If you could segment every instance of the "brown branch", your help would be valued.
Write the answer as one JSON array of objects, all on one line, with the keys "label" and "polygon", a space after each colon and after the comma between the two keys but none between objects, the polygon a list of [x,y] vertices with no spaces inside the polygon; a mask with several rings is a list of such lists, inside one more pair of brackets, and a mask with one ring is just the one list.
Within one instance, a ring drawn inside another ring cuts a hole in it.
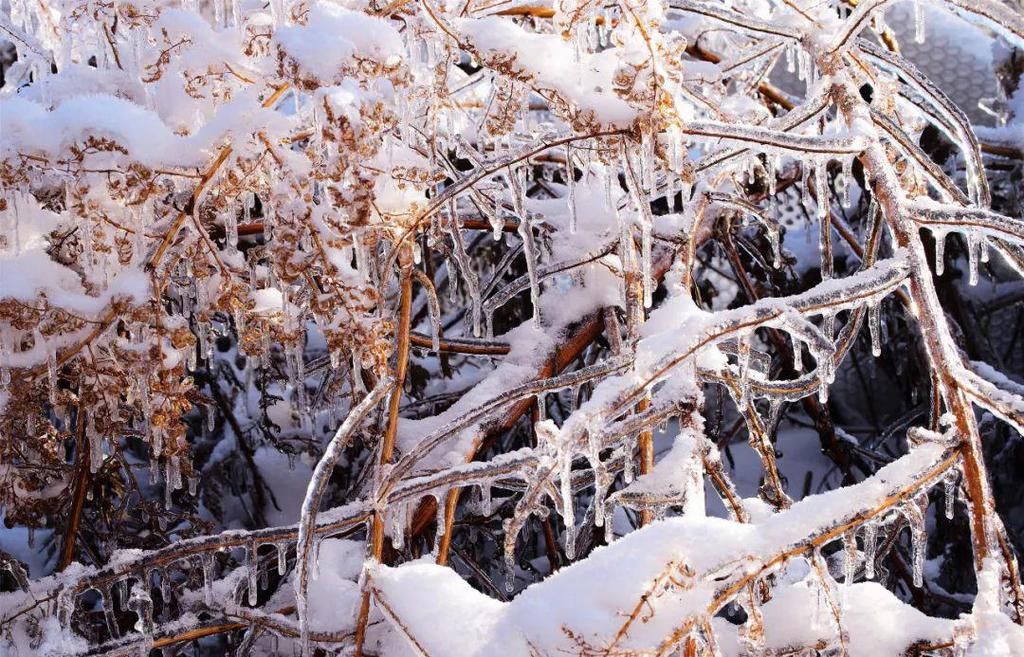
[{"label": "brown branch", "polygon": [[[476,355],[505,355],[509,353],[510,347],[508,343],[493,341],[478,340],[463,338],[439,339],[440,352]],[[431,337],[417,332],[410,332],[410,343],[414,346],[431,349],[433,344]]]},{"label": "brown branch", "polygon": [[[179,213],[166,233],[153,254],[148,260],[145,268],[150,271],[155,270],[183,224],[195,211],[195,205],[201,197],[204,190],[211,182],[232,152],[232,147],[226,146],[220,153],[204,174],[194,189],[191,198],[190,207]],[[290,87],[288,83],[284,83],[262,102],[261,106],[266,109],[274,106]]]},{"label": "brown branch", "polygon": [[74,558],[76,540],[86,499],[87,491],[90,484],[91,464],[90,438],[86,431],[86,411],[79,408],[77,423],[76,450],[76,466],[74,474],[71,506],[62,544],[61,553],[57,568],[58,571],[63,571],[73,562]]},{"label": "brown branch", "polygon": [[[399,412],[409,358],[412,292],[412,271],[411,252],[406,248],[400,282],[399,318],[396,330],[397,340],[394,385],[389,401],[387,425],[381,444],[379,462],[381,468],[392,461],[399,420]],[[365,640],[365,633],[369,616],[370,588],[363,590],[356,627],[355,652],[356,657],[361,657]],[[380,561],[384,547],[384,519],[378,511],[373,516],[370,541],[371,558],[375,561]]]}]

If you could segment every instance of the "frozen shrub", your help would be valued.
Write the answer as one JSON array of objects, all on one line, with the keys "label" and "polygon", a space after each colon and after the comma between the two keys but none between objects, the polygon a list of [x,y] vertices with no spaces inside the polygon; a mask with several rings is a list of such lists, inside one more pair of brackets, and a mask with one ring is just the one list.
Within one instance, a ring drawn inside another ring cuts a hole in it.
[{"label": "frozen shrub", "polygon": [[[581,1],[8,0],[0,6],[0,503],[6,524],[0,550],[0,653],[14,655],[226,654],[487,655],[1024,655],[1024,601],[1013,541],[996,506],[991,466],[1002,483],[1024,423],[1020,346],[980,348],[969,289],[986,278],[996,290],[985,302],[994,314],[1019,303],[1024,260],[1020,183],[1024,106],[1019,84],[1024,15],[998,0],[659,0]],[[994,124],[983,128],[901,54],[901,38],[926,43],[933,28],[983,53],[997,93],[980,104]],[[787,449],[830,464],[818,481],[794,481],[779,445],[800,430]],[[888,373],[886,399],[864,383],[863,370]],[[748,449],[746,467],[737,466],[731,447]],[[928,545],[938,531],[945,556]]]}]

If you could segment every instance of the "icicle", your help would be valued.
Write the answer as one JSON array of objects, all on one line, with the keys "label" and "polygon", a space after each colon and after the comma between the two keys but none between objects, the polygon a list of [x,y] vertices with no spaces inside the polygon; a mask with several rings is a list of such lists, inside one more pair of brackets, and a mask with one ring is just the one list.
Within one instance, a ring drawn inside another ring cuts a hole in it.
[{"label": "icicle", "polygon": [[802,48],[796,51],[797,78],[802,81],[808,79],[809,75],[808,68],[810,64],[809,58]]},{"label": "icicle", "polygon": [[442,538],[446,532],[446,497],[438,493],[437,498],[435,521],[436,528],[435,535],[435,552],[437,552]]},{"label": "icicle", "polygon": [[640,152],[640,165],[641,185],[644,195],[648,197],[648,201],[655,191],[656,177],[655,169],[656,165],[656,161],[654,143],[656,140],[656,136],[652,136],[649,132],[644,131],[641,136],[642,140]]},{"label": "icicle", "polygon": [[576,527],[574,501],[572,493],[572,453],[565,453],[562,458],[562,470],[560,480],[560,485],[563,521],[565,526],[564,543],[564,548],[567,559],[574,560],[576,555]]},{"label": "icicle", "polygon": [[574,234],[577,232],[577,222],[576,193],[575,168],[572,159],[572,150],[571,146],[567,146],[566,157],[566,180],[568,188],[569,233]]},{"label": "icicle", "polygon": [[767,231],[768,238],[772,249],[773,257],[773,267],[777,269],[781,267],[782,263],[781,240],[781,236],[779,230],[775,228],[769,228]]},{"label": "icicle", "polygon": [[301,335],[294,347],[293,360],[294,358],[294,375],[297,397],[297,403],[300,414],[304,416],[309,412],[309,402],[307,397],[304,355],[304,337]]},{"label": "icicle", "polygon": [[108,632],[112,638],[119,638],[120,635],[119,628],[114,608],[114,593],[112,587],[107,587],[101,593],[101,604],[103,612],[105,624]]},{"label": "icicle", "polygon": [[480,499],[480,510],[482,515],[486,516],[490,516],[493,510],[492,505],[492,494],[490,482],[484,482],[479,485]]},{"label": "icicle", "polygon": [[863,544],[864,548],[865,577],[869,580],[874,579],[875,573],[876,544],[877,538],[877,522],[872,520],[867,522],[864,526]]},{"label": "icicle", "polygon": [[681,169],[684,158],[682,147],[681,130],[675,125],[670,125],[667,131],[669,144],[668,145],[669,168],[674,173],[679,173]]},{"label": "icicle", "polygon": [[[431,350],[436,353],[440,353],[440,335],[442,322],[441,315],[440,304],[433,285],[426,284],[422,286],[426,295],[431,327]],[[427,284],[431,281],[426,280]],[[428,278],[424,275],[424,279]]]},{"label": "icicle", "polygon": [[923,44],[926,39],[926,28],[923,1],[921,0],[915,0],[914,2],[915,42],[918,44]]},{"label": "icicle", "polygon": [[183,484],[181,474],[180,459],[176,456],[172,456],[167,459],[166,466],[166,486],[172,491],[181,489]]},{"label": "icicle", "polygon": [[650,215],[650,207],[646,200],[640,199],[644,204],[641,216],[641,258],[642,292],[644,308],[650,308],[653,304],[653,293],[655,285],[652,274],[653,226],[653,221]]},{"label": "icicle", "polygon": [[57,404],[58,382],[58,370],[55,347],[46,340],[38,329],[34,331],[36,343],[44,349],[46,354],[48,385],[48,393],[49,403],[54,406]]},{"label": "icicle", "polygon": [[248,604],[252,607],[256,606],[258,601],[258,574],[259,570],[258,553],[258,544],[253,540],[249,545],[246,561],[246,569],[248,584]]},{"label": "icicle", "polygon": [[935,271],[937,276],[943,275],[945,262],[945,247],[946,235],[945,231],[933,230],[933,235],[935,243]]},{"label": "icicle", "polygon": [[830,357],[822,354],[817,354],[816,358],[818,362],[819,384],[819,403],[824,404],[828,403],[829,393],[829,385],[830,383],[828,370],[830,364]]},{"label": "icicle", "polygon": [[799,340],[795,335],[791,337],[793,345],[794,365],[794,370],[799,373],[803,370],[803,345],[801,340]]},{"label": "icicle", "polygon": [[871,339],[871,348],[873,356],[877,357],[881,355],[881,342],[880,338],[881,328],[881,301],[869,304],[868,311],[869,318],[868,320]]},{"label": "icicle", "polygon": [[396,505],[389,517],[390,525],[390,536],[393,546],[396,550],[400,550],[404,547],[405,521],[405,510],[403,505]]},{"label": "icicle", "polygon": [[798,73],[801,80],[805,81],[808,95],[814,83],[815,73],[815,69],[811,53],[807,50],[802,48],[797,52],[798,62]]},{"label": "icicle", "polygon": [[652,273],[652,251],[653,247],[652,224],[645,219],[641,226],[641,262],[643,303],[644,307],[649,309],[653,304],[653,297],[654,283]]},{"label": "icicle", "polygon": [[853,179],[852,170],[853,159],[847,158],[842,161],[842,167],[841,172],[836,179],[836,186],[840,194],[840,203],[845,208],[849,208],[851,204],[850,186]]},{"label": "icicle", "polygon": [[137,620],[134,626],[135,630],[144,636],[147,643],[152,640],[153,628],[153,620],[152,616],[153,608],[153,603],[148,590],[148,582],[144,576],[142,580],[136,582],[132,588],[128,604],[129,610],[137,614]]},{"label": "icicle", "polygon": [[927,543],[927,538],[925,526],[925,515],[928,503],[927,493],[923,493],[919,499],[907,502],[901,509],[908,522],[911,534],[912,568],[912,577],[914,586],[920,588],[923,584],[923,574]]},{"label": "icicle", "polygon": [[801,205],[808,214],[815,210],[815,203],[811,191],[814,177],[813,173],[809,168],[805,167],[805,171],[800,189],[801,197]]},{"label": "icicle", "polygon": [[115,586],[117,587],[118,605],[118,609],[121,611],[127,611],[127,605],[129,593],[129,581],[127,577],[116,581]]},{"label": "icicle", "polygon": [[603,525],[604,527],[604,539],[606,544],[611,544],[615,538],[613,518],[613,515],[609,515],[606,509],[605,513],[605,517]]},{"label": "icicle", "polygon": [[738,359],[740,395],[738,400],[740,408],[743,409],[748,408],[750,395],[749,376],[749,370],[751,345],[749,336],[743,335],[738,339]]},{"label": "icicle", "polygon": [[286,543],[279,543],[276,545],[277,557],[277,574],[283,576],[287,568],[287,557],[288,547]]},{"label": "icicle", "polygon": [[223,216],[225,231],[225,239],[228,252],[231,253],[236,252],[238,239],[238,228],[237,217],[232,207]]},{"label": "icicle", "polygon": [[494,199],[493,210],[490,217],[490,221],[492,229],[492,239],[496,242],[500,241],[502,237],[504,225],[504,221],[502,215],[503,210],[502,203],[502,187],[497,185],[494,189]]},{"label": "icicle", "polygon": [[148,480],[151,486],[158,483],[160,479],[160,474],[159,461],[156,457],[151,457],[148,475]]},{"label": "icicle", "polygon": [[196,371],[198,364],[198,350],[195,345],[191,345],[193,346],[188,347],[186,364],[187,362],[187,369],[190,371]]},{"label": "icicle", "polygon": [[504,586],[506,593],[510,594],[514,591],[515,569],[515,563],[514,554],[509,553],[506,548],[506,553],[504,557],[504,561],[506,572],[506,580]]},{"label": "icicle", "polygon": [[[154,427],[151,433],[151,440],[150,444],[151,452],[151,458],[154,462],[161,456],[163,449],[163,430],[158,427]],[[144,419],[148,418],[148,414],[144,414]],[[156,481],[152,476],[150,481]]]},{"label": "icicle", "polygon": [[926,536],[923,530],[919,532],[915,530],[913,534],[913,582],[914,586],[920,588],[923,584],[923,574],[926,546]]},{"label": "icicle", "polygon": [[214,560],[213,556],[208,554],[204,554],[200,556],[203,575],[204,598],[206,606],[212,608],[214,602],[213,595],[213,587],[214,571],[213,573]]},{"label": "icicle", "polygon": [[856,540],[856,530],[850,530],[843,534],[844,548],[844,584],[848,586],[853,583],[859,556]]},{"label": "icicle", "polygon": [[87,431],[87,441],[89,445],[90,463],[90,472],[94,474],[102,467],[103,459],[102,436],[96,435],[94,431]]},{"label": "icicle", "polygon": [[979,263],[978,265],[980,241],[976,232],[972,231],[968,233],[967,243],[969,266],[969,284],[973,286],[977,285],[979,278]]},{"label": "icicle", "polygon": [[833,260],[831,238],[831,224],[829,214],[829,203],[827,181],[827,166],[825,161],[820,161],[815,168],[814,173],[815,194],[817,198],[817,218],[819,222],[820,233],[821,273],[823,280],[831,279],[833,275]]},{"label": "icicle", "polygon": [[952,469],[946,473],[946,475],[943,480],[944,497],[945,505],[945,517],[951,521],[954,517],[957,484],[958,482],[958,473],[956,469]]},{"label": "icicle", "polygon": [[[522,168],[518,169],[509,168],[507,176],[509,184],[511,188],[511,194],[513,209],[516,215],[521,221],[525,219],[527,212],[525,207],[526,191],[524,181],[525,174]],[[530,167],[528,162],[526,168]]]},{"label": "icicle", "polygon": [[160,587],[161,599],[164,604],[169,604],[172,592],[169,569],[164,568],[160,573]]},{"label": "icicle", "polygon": [[617,182],[612,167],[607,167],[602,178],[603,182],[604,202],[605,207],[610,210],[617,208],[613,196],[613,182]]},{"label": "icicle", "polygon": [[225,16],[225,0],[214,0],[214,24],[213,26],[216,31],[223,27]]},{"label": "icicle", "polygon": [[523,241],[524,251],[530,284],[530,290],[531,304],[533,308],[533,319],[536,326],[540,328],[542,321],[539,301],[540,293],[540,285],[538,273],[538,258],[532,232],[531,220],[522,216],[518,228],[519,234]]},{"label": "icicle", "polygon": [[624,459],[623,472],[623,477],[626,484],[632,483],[634,476],[634,471],[633,454],[631,449],[627,448],[623,450]]},{"label": "icicle", "polygon": [[319,567],[320,563],[319,560],[321,547],[323,539],[318,537],[313,538],[314,543],[312,549],[312,561],[310,571],[310,576],[313,581],[319,578]]},{"label": "icicle", "polygon": [[458,271],[454,261],[450,257],[445,259],[445,264],[448,274],[448,300],[453,304],[457,302],[458,294],[458,278],[457,273]]}]

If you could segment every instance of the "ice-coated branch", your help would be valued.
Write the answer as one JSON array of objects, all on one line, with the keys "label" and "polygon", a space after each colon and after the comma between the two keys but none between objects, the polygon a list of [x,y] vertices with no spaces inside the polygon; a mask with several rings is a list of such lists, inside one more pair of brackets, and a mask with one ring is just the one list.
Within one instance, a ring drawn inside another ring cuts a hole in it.
[{"label": "ice-coated branch", "polygon": [[864,141],[856,137],[844,137],[830,138],[814,136],[797,135],[763,128],[742,126],[708,121],[696,121],[686,124],[683,133],[702,138],[714,138],[750,144],[757,144],[765,150],[779,150],[791,153],[800,153],[814,156],[823,155],[837,156],[858,154],[864,148]]},{"label": "ice-coated branch", "polygon": [[961,371],[966,392],[979,405],[1009,424],[1024,437],[1024,386],[1017,384],[984,362],[974,361]]},{"label": "ice-coated branch", "polygon": [[978,208],[967,208],[959,206],[935,203],[928,201],[910,202],[904,206],[904,211],[920,224],[931,228],[953,230],[963,230],[998,238],[1018,244],[1024,242],[1024,220],[1006,216],[990,210]]},{"label": "ice-coated branch", "polygon": [[307,612],[310,569],[314,567],[313,560],[316,518],[323,495],[335,466],[349,442],[366,417],[392,389],[395,384],[394,378],[384,378],[352,409],[331,440],[313,471],[302,505],[297,540],[297,568],[296,599],[303,652],[308,652],[310,643]]},{"label": "ice-coated branch", "polygon": [[628,359],[620,357],[610,359],[583,369],[544,379],[534,381],[511,388],[481,403],[474,409],[452,420],[442,427],[425,436],[417,443],[416,448],[400,458],[391,469],[381,487],[382,493],[388,493],[393,485],[413,471],[417,463],[446,441],[456,439],[460,432],[515,401],[551,391],[572,386],[620,371],[627,367]]},{"label": "ice-coated branch", "polygon": [[670,0],[669,5],[672,9],[705,16],[741,32],[745,32],[754,35],[770,35],[796,41],[800,40],[803,36],[799,31],[768,21],[763,21],[744,13],[740,13],[712,3],[695,0]]}]

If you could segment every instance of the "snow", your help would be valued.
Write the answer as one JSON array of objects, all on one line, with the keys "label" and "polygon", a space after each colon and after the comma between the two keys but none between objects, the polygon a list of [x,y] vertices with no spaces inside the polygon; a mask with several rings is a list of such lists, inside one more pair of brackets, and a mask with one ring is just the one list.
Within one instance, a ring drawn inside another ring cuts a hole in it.
[{"label": "snow", "polygon": [[1021,654],[1024,650],[1024,630],[1001,611],[1002,585],[1000,581],[1002,576],[998,562],[990,557],[986,561],[978,579],[978,592],[972,612],[974,629],[974,634],[978,640],[972,643],[967,650],[967,657],[1002,657]]},{"label": "snow", "polygon": [[[594,551],[588,558],[561,570],[504,605],[476,592],[445,568],[429,564],[412,564],[396,568],[378,567],[371,576],[390,604],[408,612],[399,615],[417,642],[438,647],[441,654],[453,657],[473,657],[500,652],[511,657],[527,656],[538,650],[555,653],[574,649],[565,628],[594,647],[608,646],[625,620],[624,613],[643,596],[653,582],[665,569],[672,569],[685,584],[668,587],[663,594],[648,599],[643,622],[633,624],[617,646],[641,650],[653,648],[681,621],[716,611],[715,595],[730,582],[776,568],[778,558],[793,546],[861,512],[872,510],[895,492],[911,485],[919,477],[935,479],[934,468],[944,452],[939,445],[925,445],[892,463],[864,482],[816,496],[749,525],[697,515],[661,520]],[[886,650],[905,640],[936,636],[944,621],[929,618],[899,602],[879,586],[867,582],[847,603],[851,605],[850,635],[863,643],[856,655],[898,654]],[[801,632],[813,631],[803,623],[776,624],[778,646],[799,640]],[[877,619],[866,617],[882,606],[895,613],[890,623],[900,631],[879,635]],[[449,602],[451,615],[427,614],[437,596]],[[452,645],[450,637],[461,632],[439,619],[450,618],[469,634],[468,640]],[[780,611],[793,616],[793,607],[782,604]],[[584,607],[566,601],[587,601]]]},{"label": "snow", "polygon": [[[950,638],[953,623],[949,620],[929,617],[900,600],[879,584],[872,582],[862,582],[844,588],[839,592],[843,629],[848,634],[847,653],[850,657],[872,657],[903,654],[909,646],[919,642],[927,644],[942,644]],[[777,588],[772,599],[762,609],[767,632],[766,643],[769,648],[778,649],[832,640],[838,633],[834,619],[820,590],[812,577],[801,583]]]},{"label": "snow", "polygon": [[[703,515],[705,511],[702,458],[703,454],[703,434],[687,429],[677,434],[667,453],[663,454],[650,472],[639,477],[622,489],[616,492],[611,499],[620,504],[641,508],[650,500],[664,500],[681,501],[682,515]],[[633,504],[623,501],[627,499],[635,499],[638,503]]]},{"label": "snow", "polygon": [[355,612],[361,596],[358,582],[361,571],[364,554],[363,542],[340,539],[325,539],[318,544],[317,572],[310,584],[308,595],[310,611],[308,621],[311,631],[345,631],[354,628]]},{"label": "snow", "polygon": [[[452,656],[492,654],[486,651],[498,649],[510,657],[523,645],[523,638],[506,637],[510,640],[498,648],[493,639],[505,605],[476,591],[452,569],[438,567],[426,559],[410,563],[398,568],[380,567],[371,574],[371,584],[395,616],[414,629],[414,637],[426,650],[427,654]],[[456,626],[444,627],[437,621],[444,618],[461,620]],[[417,631],[432,626],[436,629],[429,632]]]},{"label": "snow", "polygon": [[[124,267],[103,282],[102,288],[91,293],[86,288],[79,273],[69,267],[54,260],[47,251],[50,245],[48,238],[51,233],[71,223],[68,213],[58,214],[45,210],[24,196],[13,195],[10,213],[0,221],[1,225],[13,235],[13,239],[0,246],[0,298],[28,303],[43,299],[51,306],[90,320],[99,320],[114,299],[126,299],[134,303],[142,303],[150,297],[150,281],[137,265]],[[84,330],[77,333],[53,336],[46,345],[35,343],[31,348],[5,354],[7,366],[20,367],[32,366],[46,360],[46,347],[57,348],[73,343],[88,331]]]},{"label": "snow", "polygon": [[253,291],[253,296],[255,304],[253,310],[256,314],[267,314],[278,313],[282,311],[284,307],[284,300],[282,292],[278,289],[274,288],[265,288]]},{"label": "snow", "polygon": [[275,37],[285,54],[296,62],[304,72],[319,80],[339,82],[344,72],[359,64],[359,59],[372,59],[391,68],[396,67],[404,59],[405,53],[401,38],[393,26],[387,21],[328,2],[318,2],[310,8],[306,24],[281,27],[275,31]]},{"label": "snow", "polygon": [[509,69],[518,79],[535,84],[537,88],[556,91],[575,104],[583,115],[579,119],[581,123],[590,117],[600,125],[606,127],[626,127],[636,119],[637,111],[616,95],[613,88],[613,80],[620,53],[614,48],[593,54],[581,54],[578,62],[570,45],[559,36],[532,33],[500,17],[485,17],[476,19],[458,19],[454,24],[471,48],[491,67]]}]

